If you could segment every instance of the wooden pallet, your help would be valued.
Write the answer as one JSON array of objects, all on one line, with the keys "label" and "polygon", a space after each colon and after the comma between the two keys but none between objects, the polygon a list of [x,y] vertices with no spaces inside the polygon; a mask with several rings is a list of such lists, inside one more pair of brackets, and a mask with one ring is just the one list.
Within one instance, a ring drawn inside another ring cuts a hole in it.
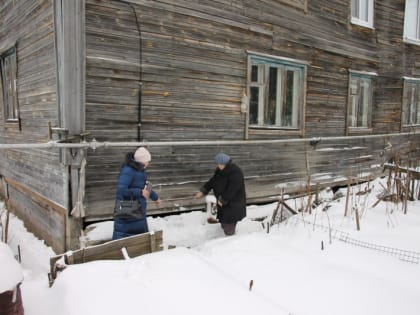
[{"label": "wooden pallet", "polygon": [[124,259],[124,255],[126,254],[130,257],[135,257],[146,254],[162,250],[163,235],[163,231],[155,231],[141,234],[134,236],[111,241],[99,245],[91,246],[77,250],[64,253],[50,258],[50,271],[49,275],[50,287],[56,278],[58,273],[66,268],[67,265],[84,263],[99,260],[115,260]]}]

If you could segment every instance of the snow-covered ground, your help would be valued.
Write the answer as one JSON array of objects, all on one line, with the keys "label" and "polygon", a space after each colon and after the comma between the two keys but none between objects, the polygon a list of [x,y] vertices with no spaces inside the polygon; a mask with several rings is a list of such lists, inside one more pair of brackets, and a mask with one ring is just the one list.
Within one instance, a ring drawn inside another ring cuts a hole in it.
[{"label": "snow-covered ground", "polygon": [[[10,225],[9,246],[16,253],[19,244],[24,274],[22,293],[26,315],[137,314],[247,314],[342,315],[383,315],[392,314],[417,315],[420,311],[420,265],[418,261],[420,249],[420,201],[408,202],[407,214],[403,214],[402,205],[382,201],[373,207],[384,184],[383,180],[376,180],[368,186],[374,190],[366,195],[357,195],[367,186],[354,187],[349,201],[349,215],[344,217],[346,197],[331,201],[332,192],[322,192],[323,203],[310,215],[300,213],[283,223],[272,226],[268,232],[266,227],[277,204],[248,207],[248,216],[238,224],[237,235],[225,238],[218,224],[206,224],[207,215],[203,211],[149,219],[150,230],[163,230],[164,251],[120,261],[100,261],[70,266],[60,274],[52,287],[48,288],[49,257],[54,255],[52,250],[25,230],[21,221],[13,216]],[[112,232],[112,222],[98,224],[85,236],[86,240],[108,239]],[[356,230],[354,205],[360,212],[360,231]],[[304,200],[288,201],[293,209],[304,207]],[[253,220],[267,216],[265,222]]]}]

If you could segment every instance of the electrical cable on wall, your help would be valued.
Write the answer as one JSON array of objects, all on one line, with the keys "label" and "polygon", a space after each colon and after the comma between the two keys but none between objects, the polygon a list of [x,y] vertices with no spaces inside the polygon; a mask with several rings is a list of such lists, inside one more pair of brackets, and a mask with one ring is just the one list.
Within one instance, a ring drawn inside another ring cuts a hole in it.
[{"label": "electrical cable on wall", "polygon": [[143,86],[142,75],[142,37],[140,24],[137,15],[135,8],[132,3],[130,3],[126,1],[120,0],[122,2],[128,5],[131,9],[134,15],[137,29],[139,37],[139,82],[138,103],[138,108],[137,129],[137,141],[141,141],[141,120],[142,98],[142,90]]}]

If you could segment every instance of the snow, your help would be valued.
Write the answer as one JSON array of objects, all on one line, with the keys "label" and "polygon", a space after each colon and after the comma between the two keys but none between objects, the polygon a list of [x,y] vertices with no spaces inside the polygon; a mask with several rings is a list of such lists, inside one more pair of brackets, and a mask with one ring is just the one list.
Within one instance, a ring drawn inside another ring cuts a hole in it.
[{"label": "snow", "polygon": [[[0,294],[15,289],[16,285],[20,283],[23,279],[23,273],[21,267],[14,257],[12,250],[4,243],[0,243],[0,266],[2,266],[0,269]],[[7,268],[2,267],[7,265]]]},{"label": "snow", "polygon": [[[55,254],[45,244],[26,231],[20,221],[12,215],[10,228],[11,238],[9,245],[14,251],[19,243],[22,249],[22,266],[24,273],[22,292],[26,315],[61,314],[65,315],[96,314],[104,315],[113,314],[239,314],[348,315],[371,315],[418,314],[420,307],[420,266],[418,261],[420,250],[420,201],[408,202],[407,214],[403,213],[402,205],[383,201],[375,204],[382,187],[378,181],[353,188],[350,194],[348,216],[344,216],[346,189],[339,190],[344,196],[335,201],[331,190],[324,190],[320,198],[325,201],[310,213],[295,215],[283,223],[266,228],[277,203],[260,206],[254,205],[247,208],[248,216],[238,224],[236,236],[224,237],[219,224],[207,224],[207,213],[198,211],[172,216],[148,218],[151,231],[163,230],[163,251],[120,261],[99,261],[70,266],[59,274],[53,286],[48,288],[49,257]],[[107,240],[112,233],[112,222],[92,224],[84,237],[84,241]],[[306,199],[289,200],[288,205],[295,209],[304,208]],[[360,210],[360,232],[356,228],[354,208]],[[400,250],[408,250],[411,256],[408,260],[401,260]],[[362,242],[357,246],[345,241],[345,237]],[[357,195],[368,188],[372,189],[372,193]],[[1,264],[0,269],[10,268],[9,264]]]}]

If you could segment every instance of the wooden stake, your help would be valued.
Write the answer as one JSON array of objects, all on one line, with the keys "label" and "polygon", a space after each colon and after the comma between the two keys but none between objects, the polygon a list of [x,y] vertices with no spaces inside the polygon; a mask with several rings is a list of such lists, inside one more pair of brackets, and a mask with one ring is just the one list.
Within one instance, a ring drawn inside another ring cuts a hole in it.
[{"label": "wooden stake", "polygon": [[353,208],[355,209],[356,225],[358,231],[360,231],[360,227],[359,216],[358,209],[357,207]]},{"label": "wooden stake", "polygon": [[18,252],[18,262],[21,263],[22,262],[21,255],[21,250],[20,245],[17,246]]},{"label": "wooden stake", "polygon": [[284,205],[282,202],[280,210],[280,222],[284,221],[283,220],[283,213]]},{"label": "wooden stake", "polygon": [[6,243],[7,245],[8,241],[8,233],[10,217],[10,211],[8,210],[6,210],[6,221],[5,226],[4,243]]},{"label": "wooden stake", "polygon": [[346,217],[348,213],[348,206],[350,191],[350,180],[347,187],[346,201],[345,206],[345,211],[344,216]]},{"label": "wooden stake", "polygon": [[311,182],[310,163],[309,164],[308,154],[309,153],[305,152],[306,163],[307,179],[307,193],[309,197],[307,207],[305,212],[309,212],[309,214],[312,214],[312,202],[311,185],[310,187]]},{"label": "wooden stake", "polygon": [[404,189],[405,191],[404,190],[403,200],[404,214],[407,214],[407,210],[409,195],[410,178],[410,174],[408,172],[406,175],[406,181]]}]

